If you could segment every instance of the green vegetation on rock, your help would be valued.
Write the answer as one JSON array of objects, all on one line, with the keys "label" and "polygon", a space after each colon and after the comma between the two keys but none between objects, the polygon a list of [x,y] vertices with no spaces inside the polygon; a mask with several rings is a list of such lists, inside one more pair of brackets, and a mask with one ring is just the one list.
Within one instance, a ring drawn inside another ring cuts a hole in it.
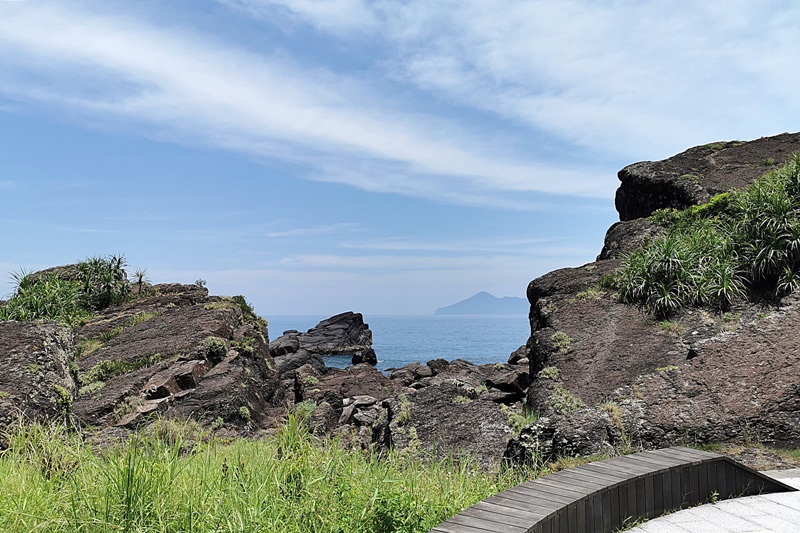
[{"label": "green vegetation on rock", "polygon": [[96,311],[115,303],[119,303],[130,297],[130,290],[126,275],[124,256],[111,256],[107,257],[92,257],[76,264],[76,275],[62,276],[58,271],[37,275],[22,271],[11,275],[16,287],[10,299],[0,309],[0,321],[9,320],[29,321],[42,320],[55,320],[74,327],[84,322]]},{"label": "green vegetation on rock", "polygon": [[708,307],[723,312],[755,293],[766,293],[778,298],[800,288],[800,154],[796,154],[786,165],[764,175],[743,189],[717,195],[708,203],[683,210],[665,209],[654,212],[650,220],[665,227],[665,233],[646,246],[629,254],[615,280],[622,302],[639,304],[659,318],[665,318],[686,307]]}]

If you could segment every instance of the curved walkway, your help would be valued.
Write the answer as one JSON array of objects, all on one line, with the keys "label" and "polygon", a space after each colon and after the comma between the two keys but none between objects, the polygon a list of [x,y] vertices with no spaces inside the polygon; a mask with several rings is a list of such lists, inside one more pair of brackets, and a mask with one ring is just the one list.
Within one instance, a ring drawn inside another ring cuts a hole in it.
[{"label": "curved walkway", "polygon": [[[627,531],[630,533],[800,533],[800,492],[785,492],[732,499],[683,510],[651,520]],[[770,471],[764,473],[800,490],[800,468],[782,471]]]}]

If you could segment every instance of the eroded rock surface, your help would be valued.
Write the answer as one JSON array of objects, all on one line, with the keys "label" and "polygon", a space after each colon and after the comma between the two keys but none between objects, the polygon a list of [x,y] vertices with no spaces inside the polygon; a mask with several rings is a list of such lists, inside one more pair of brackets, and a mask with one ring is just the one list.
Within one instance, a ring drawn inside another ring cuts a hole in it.
[{"label": "eroded rock surface", "polygon": [[77,390],[75,373],[72,367],[73,337],[70,328],[54,323],[32,323],[9,321],[0,323],[0,445],[2,445],[2,435],[9,425],[19,418],[44,421],[63,420],[70,414],[73,398]]},{"label": "eroded rock surface", "polygon": [[763,138],[748,142],[735,141],[727,142],[717,142],[691,148],[682,153],[662,161],[634,163],[621,170],[618,175],[621,183],[616,195],[615,205],[622,221],[626,221],[649,216],[654,210],[667,207],[682,209],[688,206],[708,202],[713,195],[730,190],[743,187],[775,166],[785,163],[792,154],[800,150],[800,133],[785,134]]},{"label": "eroded rock surface", "polygon": [[293,331],[286,332],[270,344],[270,349],[274,357],[280,357],[299,353],[322,357],[334,355],[352,355],[352,364],[368,363],[373,365],[377,364],[377,358],[372,346],[372,333],[360,313],[345,312],[326,319],[304,333]]},{"label": "eroded rock surface", "polygon": [[193,285],[170,284],[154,286],[149,294],[117,307],[113,307],[76,332],[78,351],[76,361],[82,386],[74,405],[74,413],[85,425],[105,427],[117,425],[133,428],[149,422],[154,415],[169,417],[189,417],[218,425],[226,424],[241,428],[268,426],[272,417],[281,415],[283,396],[279,375],[268,349],[268,333],[263,325],[247,317],[241,305],[232,298],[208,297],[206,289]]},{"label": "eroded rock surface", "polygon": [[543,416],[509,445],[507,458],[523,461],[532,449],[547,454],[591,454],[621,446],[661,447],[683,442],[758,442],[796,446],[800,444],[798,391],[800,387],[800,368],[797,361],[798,323],[797,299],[790,295],[777,308],[748,303],[721,315],[704,310],[686,310],[669,321],[659,321],[636,307],[620,303],[604,280],[621,266],[621,257],[655,237],[661,231],[643,217],[662,207],[682,208],[710,200],[711,195],[743,186],[785,160],[800,148],[800,134],[788,134],[748,142],[719,143],[693,148],[665,161],[637,163],[621,170],[617,202],[622,221],[609,229],[599,260],[581,267],[557,270],[532,281],[528,288],[532,334],[527,345],[532,381],[527,394],[527,406]]}]

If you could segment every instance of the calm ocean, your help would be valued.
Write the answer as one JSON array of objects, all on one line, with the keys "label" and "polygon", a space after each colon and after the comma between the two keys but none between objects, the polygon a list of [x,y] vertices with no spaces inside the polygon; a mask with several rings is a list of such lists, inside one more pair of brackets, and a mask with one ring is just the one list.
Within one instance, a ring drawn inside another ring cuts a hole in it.
[{"label": "calm ocean", "polygon": [[[379,361],[377,368],[381,370],[399,367],[415,361],[424,363],[429,360],[439,358],[450,360],[461,358],[477,364],[506,362],[510,353],[525,343],[530,333],[530,328],[527,316],[509,315],[478,316],[472,315],[448,315],[390,316],[363,316],[373,333],[373,345]],[[293,329],[304,332],[313,327],[327,316],[268,316],[270,339],[275,340],[286,330]],[[325,358],[328,366],[345,367],[351,362],[347,356]]]}]

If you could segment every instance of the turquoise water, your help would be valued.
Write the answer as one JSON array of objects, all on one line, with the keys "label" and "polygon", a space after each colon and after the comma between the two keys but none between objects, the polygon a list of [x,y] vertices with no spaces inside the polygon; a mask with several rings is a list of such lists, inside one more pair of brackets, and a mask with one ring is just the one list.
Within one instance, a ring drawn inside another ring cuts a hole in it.
[{"label": "turquoise water", "polygon": [[[377,315],[364,317],[373,333],[373,345],[379,361],[377,368],[381,370],[399,367],[415,361],[423,362],[438,358],[450,360],[460,358],[478,364],[506,362],[510,353],[525,343],[530,333],[527,316],[509,315],[476,316],[472,315],[445,315],[393,316]],[[270,337],[273,341],[286,330],[293,329],[304,332],[316,325],[325,316],[268,316]],[[347,366],[351,359],[346,356],[326,358],[326,365],[340,367]]]}]

